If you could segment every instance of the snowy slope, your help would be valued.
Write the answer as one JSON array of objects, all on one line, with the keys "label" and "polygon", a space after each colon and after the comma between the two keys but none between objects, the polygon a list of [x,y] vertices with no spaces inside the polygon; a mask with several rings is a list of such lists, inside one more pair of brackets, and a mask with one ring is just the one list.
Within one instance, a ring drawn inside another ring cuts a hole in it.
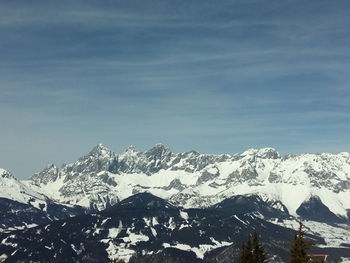
[{"label": "snowy slope", "polygon": [[271,148],[255,149],[250,149],[244,152],[232,155],[212,155],[200,154],[194,151],[182,153],[174,153],[163,145],[159,144],[147,151],[141,152],[132,147],[120,154],[116,154],[103,145],[99,144],[86,155],[80,158],[76,162],[64,165],[59,169],[53,164],[23,183],[28,187],[63,203],[76,204],[101,210],[138,192],[149,192],[183,207],[207,207],[234,195],[258,195],[265,200],[272,202],[279,201],[287,208],[290,214],[295,215],[298,208],[312,197],[318,197],[325,206],[333,213],[342,217],[347,217],[347,211],[350,207],[350,153],[330,154],[307,154],[280,156],[277,151]]},{"label": "snowy slope", "polygon": [[[275,225],[256,217],[250,213],[233,215],[220,208],[214,209],[181,209],[164,200],[146,193],[135,195],[104,211],[97,213],[54,222],[34,228],[12,233],[0,234],[0,254],[4,255],[10,262],[21,262],[25,261],[38,262],[48,262],[52,260],[56,262],[107,262],[111,260],[124,260],[121,262],[199,262],[212,262],[206,253],[217,248],[231,246],[232,251],[225,261],[219,262],[232,262],[240,244],[247,234],[258,229],[261,234],[269,245],[269,253],[277,255],[279,259],[287,257],[281,246],[287,247],[293,231],[287,228]],[[145,256],[156,254],[170,249],[175,249],[176,258],[182,255],[181,251],[189,251],[193,256],[186,260],[172,260],[171,255],[163,256],[161,261],[154,261],[151,256],[147,261]],[[317,239],[322,244],[322,238]],[[279,240],[278,246],[274,241]]]},{"label": "snowy slope", "polygon": [[13,177],[11,173],[1,168],[0,169],[0,198],[5,198],[22,203],[29,204],[37,208],[41,206],[46,205],[46,199],[47,199],[44,195],[39,193],[35,191],[31,188],[27,186],[20,181]]},{"label": "snowy slope", "polygon": [[[279,222],[272,219],[277,215],[281,215],[278,210],[272,209],[259,198],[249,198],[242,196],[227,200],[213,207],[201,209],[185,209],[177,207],[165,200],[147,193],[141,193],[132,196],[103,211],[53,222],[33,228],[7,233],[0,233],[0,254],[10,262],[76,262],[108,262],[114,259],[118,262],[139,263],[162,263],[166,262],[199,263],[230,263],[235,258],[243,240],[247,238],[248,234],[257,231],[263,240],[264,246],[269,256],[269,262],[286,262],[288,257],[288,248],[295,232],[292,228],[297,228],[296,221],[285,219]],[[307,238],[311,238],[315,242],[316,246],[312,248],[311,253],[328,254],[339,257],[347,257],[350,253],[349,239],[345,228],[339,228],[321,223],[307,222],[308,231]],[[262,218],[255,212],[260,211],[265,211]],[[311,227],[313,235],[309,235],[310,231]]]},{"label": "snowy slope", "polygon": [[6,232],[17,229],[23,229],[33,227],[37,225],[44,224],[52,221],[61,219],[86,213],[86,209],[81,207],[64,204],[64,205],[54,201],[38,191],[35,191],[34,187],[30,187],[14,178],[10,173],[3,169],[0,169],[0,232]]}]

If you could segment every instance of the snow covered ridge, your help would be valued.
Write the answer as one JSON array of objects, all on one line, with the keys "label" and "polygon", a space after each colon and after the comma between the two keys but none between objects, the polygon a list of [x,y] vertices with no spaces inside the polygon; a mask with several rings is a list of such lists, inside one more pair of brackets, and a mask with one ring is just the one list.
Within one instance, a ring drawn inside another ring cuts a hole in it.
[{"label": "snow covered ridge", "polygon": [[346,218],[350,205],[350,153],[330,154],[307,154],[280,156],[274,148],[250,149],[244,152],[231,155],[226,154],[218,155],[201,154],[195,151],[191,151],[183,153],[174,153],[164,145],[158,144],[149,150],[143,152],[131,147],[121,154],[116,154],[106,147],[100,144],[93,148],[90,152],[71,164],[65,164],[59,168],[52,164],[28,180],[20,182],[32,191],[42,194],[61,203],[74,204],[101,210],[139,192],[149,192],[183,207],[207,207],[230,197],[238,195],[259,195],[262,199],[272,203],[278,201],[293,215],[297,215],[298,208],[312,197],[317,197],[332,213]]},{"label": "snow covered ridge", "polygon": [[41,203],[45,203],[46,197],[38,192],[33,190],[29,187],[20,181],[13,177],[11,173],[3,169],[0,169],[0,198],[5,198],[16,201],[22,203],[26,204],[31,202],[34,207],[39,207]]},{"label": "snow covered ridge", "polygon": [[12,174],[4,169],[0,168],[0,177],[4,178],[8,178],[12,177]]}]

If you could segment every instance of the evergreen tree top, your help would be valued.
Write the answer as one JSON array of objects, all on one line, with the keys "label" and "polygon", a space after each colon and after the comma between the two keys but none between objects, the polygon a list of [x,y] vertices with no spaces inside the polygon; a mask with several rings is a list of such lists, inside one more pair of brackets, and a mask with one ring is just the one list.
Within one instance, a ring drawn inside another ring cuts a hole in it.
[{"label": "evergreen tree top", "polygon": [[255,231],[254,233],[250,235],[247,241],[242,244],[241,250],[237,260],[238,263],[266,263],[267,261],[267,257],[263,246],[260,241],[259,236]]},{"label": "evergreen tree top", "polygon": [[313,244],[314,243],[309,240],[305,239],[305,234],[304,227],[302,223],[303,222],[299,222],[299,228],[296,233],[295,232],[294,238],[290,246],[290,263],[305,263],[310,262],[310,257],[308,254],[309,249],[310,249]]}]

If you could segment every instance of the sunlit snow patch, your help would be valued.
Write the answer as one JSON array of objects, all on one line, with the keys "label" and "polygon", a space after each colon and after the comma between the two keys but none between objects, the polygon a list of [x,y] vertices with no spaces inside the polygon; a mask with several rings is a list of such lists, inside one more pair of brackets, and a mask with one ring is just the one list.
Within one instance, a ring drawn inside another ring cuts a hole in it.
[{"label": "sunlit snow patch", "polygon": [[219,247],[228,246],[232,244],[233,243],[222,241],[224,242],[217,241],[212,237],[209,239],[215,244],[201,244],[197,247],[192,247],[186,244],[177,243],[174,245],[172,245],[168,243],[163,243],[163,247],[167,248],[170,247],[175,248],[186,251],[191,251],[195,253],[198,258],[203,259],[205,253]]}]

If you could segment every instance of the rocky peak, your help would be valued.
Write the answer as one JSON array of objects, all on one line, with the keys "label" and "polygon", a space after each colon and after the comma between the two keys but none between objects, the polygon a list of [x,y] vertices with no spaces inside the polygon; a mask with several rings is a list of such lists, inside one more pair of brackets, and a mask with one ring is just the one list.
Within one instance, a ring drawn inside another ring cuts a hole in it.
[{"label": "rocky peak", "polygon": [[111,150],[101,144],[98,144],[87,154],[79,159],[75,162],[71,164],[66,165],[62,168],[61,173],[65,175],[65,181],[68,181],[78,176],[83,175],[88,175],[86,174],[94,175],[102,171],[107,171],[111,163],[112,163],[116,156]]},{"label": "rocky peak", "polygon": [[280,158],[280,156],[278,152],[273,148],[262,148],[258,149],[249,149],[240,154],[240,156],[245,157],[247,156],[252,157],[256,157],[266,159],[276,159]]},{"label": "rocky peak", "polygon": [[167,155],[171,155],[171,150],[169,148],[162,144],[156,144],[156,145],[146,152],[146,156],[152,156],[160,158]]},{"label": "rocky peak", "polygon": [[269,159],[276,159],[280,158],[280,156],[277,150],[273,148],[263,148],[258,151],[258,156],[262,158]]},{"label": "rocky peak", "polygon": [[12,174],[4,169],[0,168],[0,178],[13,178]]},{"label": "rocky peak", "polygon": [[47,184],[47,183],[56,181],[59,175],[59,170],[54,164],[50,164],[40,172],[33,175],[32,178],[33,182],[37,185],[43,184]]},{"label": "rocky peak", "polygon": [[199,153],[198,152],[194,150],[190,150],[190,151],[185,152],[181,155],[188,157],[186,156],[192,156],[197,157],[201,154]]},{"label": "rocky peak", "polygon": [[101,144],[97,144],[88,154],[87,156],[101,157],[102,155],[102,157],[108,155],[106,156],[110,156],[112,153],[112,151],[108,148],[104,146]]},{"label": "rocky peak", "polygon": [[133,159],[139,155],[140,155],[140,153],[135,147],[131,145],[131,146],[128,147],[123,153],[118,155],[118,158],[121,159],[131,159],[129,158]]},{"label": "rocky peak", "polygon": [[144,173],[149,175],[158,171],[161,169],[169,168],[167,164],[170,160],[172,156],[170,149],[161,144],[157,144],[149,150],[144,152],[140,152],[130,145],[125,152],[117,156],[111,164],[109,171],[113,173]]},{"label": "rocky peak", "polygon": [[88,166],[91,164],[98,162],[100,166],[101,165],[104,166],[104,164],[105,164],[112,161],[115,156],[115,155],[110,149],[106,147],[101,144],[98,144],[86,155],[80,158],[75,164],[79,166]]},{"label": "rocky peak", "polygon": [[128,146],[128,147],[125,151],[125,153],[134,153],[138,152],[136,148],[132,145]]}]

